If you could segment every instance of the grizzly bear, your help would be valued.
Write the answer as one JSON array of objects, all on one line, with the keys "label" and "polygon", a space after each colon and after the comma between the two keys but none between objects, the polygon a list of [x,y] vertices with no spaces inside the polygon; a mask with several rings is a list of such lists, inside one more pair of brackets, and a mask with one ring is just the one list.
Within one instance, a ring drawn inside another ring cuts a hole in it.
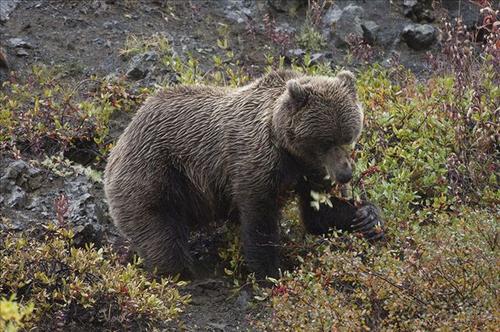
[{"label": "grizzly bear", "polygon": [[355,143],[362,131],[363,113],[358,103],[353,73],[341,71],[336,77],[310,76],[287,70],[272,72],[241,88],[224,88],[200,85],[168,87],[148,99],[127,127],[112,150],[105,172],[105,190],[112,218],[123,234],[130,240],[149,267],[168,274],[189,273],[193,271],[193,262],[188,247],[190,229],[219,220],[236,220],[240,222],[243,253],[247,267],[259,277],[276,276],[279,266],[279,226],[280,210],[288,193],[295,192],[298,197],[303,222],[307,231],[315,234],[326,233],[331,226],[344,230],[360,231],[370,238],[380,237],[374,226],[381,222],[377,209],[369,202],[359,208],[341,199],[333,199],[333,206],[316,210],[311,205],[311,191],[325,189],[325,175],[340,183],[347,183],[352,177],[352,166],[346,146]]}]

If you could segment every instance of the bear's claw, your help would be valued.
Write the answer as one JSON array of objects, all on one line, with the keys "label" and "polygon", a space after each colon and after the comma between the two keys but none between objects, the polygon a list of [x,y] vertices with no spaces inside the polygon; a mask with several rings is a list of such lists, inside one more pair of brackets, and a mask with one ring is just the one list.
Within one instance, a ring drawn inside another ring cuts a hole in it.
[{"label": "bear's claw", "polygon": [[378,209],[372,204],[366,204],[358,209],[356,213],[356,217],[353,221],[353,226],[352,224],[353,231],[362,233],[365,238],[371,241],[378,240],[384,237],[383,227],[384,223],[380,216]]}]

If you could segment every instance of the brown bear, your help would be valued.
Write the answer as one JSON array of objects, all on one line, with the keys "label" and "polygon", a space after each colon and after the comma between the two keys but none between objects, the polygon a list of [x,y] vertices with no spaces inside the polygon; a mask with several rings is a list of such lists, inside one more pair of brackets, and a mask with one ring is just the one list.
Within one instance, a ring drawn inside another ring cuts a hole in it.
[{"label": "brown bear", "polygon": [[198,85],[169,87],[149,98],[137,113],[112,150],[105,172],[105,190],[112,218],[121,231],[134,245],[149,267],[156,268],[159,273],[177,274],[193,272],[193,263],[188,248],[189,231],[195,227],[219,220],[236,220],[240,222],[243,252],[247,266],[260,277],[277,275],[279,264],[279,222],[281,208],[287,193],[295,192],[300,202],[302,219],[308,231],[315,234],[324,233],[332,226],[345,230],[358,230],[370,238],[381,236],[375,230],[375,225],[381,222],[376,208],[368,202],[360,208],[340,199],[333,199],[333,206],[316,210],[311,207],[311,190],[325,189],[324,177],[328,174],[339,183],[346,183],[352,178],[352,165],[345,147],[355,142],[362,131],[363,113],[357,101],[354,75],[347,71],[341,71],[336,77],[310,76],[287,70],[272,72],[241,88],[226,88]]}]

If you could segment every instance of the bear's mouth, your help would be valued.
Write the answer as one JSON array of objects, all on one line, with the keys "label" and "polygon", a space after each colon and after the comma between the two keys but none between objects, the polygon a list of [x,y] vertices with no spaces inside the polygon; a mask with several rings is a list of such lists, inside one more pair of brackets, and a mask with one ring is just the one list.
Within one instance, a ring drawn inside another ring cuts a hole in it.
[{"label": "bear's mouth", "polygon": [[345,184],[351,181],[353,174],[353,167],[354,163],[351,157],[351,152],[350,146],[333,146],[328,152],[325,156],[323,164],[327,174],[329,175],[331,181],[340,184]]}]

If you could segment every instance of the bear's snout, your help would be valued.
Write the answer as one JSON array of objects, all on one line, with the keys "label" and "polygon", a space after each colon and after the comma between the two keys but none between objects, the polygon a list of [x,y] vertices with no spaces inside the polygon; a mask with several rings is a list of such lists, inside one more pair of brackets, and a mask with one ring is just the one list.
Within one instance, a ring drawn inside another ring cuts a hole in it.
[{"label": "bear's snout", "polygon": [[335,177],[336,182],[337,182],[340,184],[345,184],[351,181],[352,177],[352,171],[340,171]]}]

